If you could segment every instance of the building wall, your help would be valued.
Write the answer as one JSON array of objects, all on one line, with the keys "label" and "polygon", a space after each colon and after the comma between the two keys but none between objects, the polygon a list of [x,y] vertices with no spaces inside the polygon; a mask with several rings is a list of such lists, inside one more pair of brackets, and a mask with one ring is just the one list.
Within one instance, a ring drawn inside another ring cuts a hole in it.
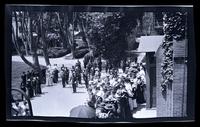
[{"label": "building wall", "polygon": [[157,102],[156,101],[157,107],[157,116],[160,117],[179,117],[186,116],[187,106],[186,108],[187,100],[187,66],[185,62],[185,58],[187,55],[187,49],[186,42],[188,41],[185,41],[181,42],[174,42],[173,48],[174,50],[174,78],[173,82],[169,87],[168,85],[166,93],[163,94],[161,91],[161,83],[162,79],[161,72],[161,64],[163,61],[163,51],[161,47],[160,46],[156,53],[156,74],[157,92],[156,96]]},{"label": "building wall", "polygon": [[160,71],[161,73],[161,64],[163,61],[163,51],[161,47],[159,47],[156,53],[156,87],[157,85],[156,90],[157,90],[156,99],[156,103],[157,113],[157,117],[161,117],[168,116],[168,114],[166,114],[170,111],[167,108],[167,100],[166,96],[161,93],[161,85],[162,77]]},{"label": "building wall", "polygon": [[154,54],[154,52],[150,52],[148,53],[147,51],[146,56],[146,79],[147,83],[146,86],[147,86],[145,91],[146,93],[146,101],[147,105],[146,106],[147,108],[151,108],[156,107],[156,67],[155,69],[156,64]]}]

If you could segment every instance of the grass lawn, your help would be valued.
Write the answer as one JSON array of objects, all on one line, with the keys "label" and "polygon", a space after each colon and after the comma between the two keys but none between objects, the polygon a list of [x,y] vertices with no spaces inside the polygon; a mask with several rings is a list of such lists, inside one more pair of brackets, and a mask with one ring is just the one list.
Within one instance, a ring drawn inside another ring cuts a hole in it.
[{"label": "grass lawn", "polygon": [[23,72],[31,71],[33,69],[31,67],[26,64],[22,62],[14,61],[12,61],[12,88],[20,88],[21,80],[21,76]]}]

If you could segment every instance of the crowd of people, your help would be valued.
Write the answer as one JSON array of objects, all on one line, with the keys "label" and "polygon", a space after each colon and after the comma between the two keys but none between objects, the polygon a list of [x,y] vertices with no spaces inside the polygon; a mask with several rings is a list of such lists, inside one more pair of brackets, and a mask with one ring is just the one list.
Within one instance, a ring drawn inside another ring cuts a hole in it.
[{"label": "crowd of people", "polygon": [[107,72],[105,77],[100,77],[92,78],[89,80],[88,93],[90,97],[89,102],[88,100],[88,105],[96,110],[96,117],[99,118],[124,118],[122,119],[132,118],[132,114],[137,108],[139,103],[140,104],[145,103],[144,91],[145,89],[146,83],[144,67],[142,63],[138,63],[135,61],[133,62],[129,61],[121,67],[125,68],[121,74],[119,73],[119,69],[117,68],[110,68],[105,72]]},{"label": "crowd of people", "polygon": [[[21,83],[20,87],[23,92],[28,95],[29,98],[31,98],[40,94],[42,94],[41,83],[40,76],[39,72],[35,71],[31,70],[33,71],[28,71],[25,73],[24,71],[23,74],[21,76]],[[22,101],[24,97],[22,95]]]},{"label": "crowd of people", "polygon": [[[20,88],[23,93],[21,93],[21,97],[23,98],[19,98],[19,100],[15,101],[12,96],[12,115],[15,116],[30,116],[30,111],[28,106],[27,101],[25,97],[27,95],[30,99],[38,95],[42,94],[41,83],[40,77],[40,73],[36,71],[32,70],[31,71],[23,72],[21,76],[21,81]],[[19,101],[20,99],[22,101]]]},{"label": "crowd of people", "polygon": [[[77,87],[82,84],[85,84],[85,89],[86,87],[89,97],[87,105],[95,109],[97,118],[131,118],[133,113],[137,108],[139,104],[145,103],[145,99],[144,92],[146,84],[145,73],[145,69],[143,64],[136,61],[127,60],[123,60],[119,68],[109,63],[109,61],[106,61],[104,67],[102,66],[102,62],[101,57],[98,57],[94,59],[89,59],[86,64],[83,60],[85,66],[81,67],[81,63],[78,59],[76,63],[71,69],[64,66],[64,64],[60,67],[57,66],[57,64],[47,66],[46,73],[46,86],[52,86],[59,81],[60,76],[63,89],[67,85],[72,85],[73,93],[77,93]],[[23,72],[22,79],[21,88],[30,98],[42,93],[41,87],[41,83],[39,79],[39,74],[32,71],[30,72],[28,71],[27,73]],[[103,68],[105,67],[105,72],[102,72]],[[17,103],[15,107],[20,107]]]},{"label": "crowd of people", "polygon": [[28,104],[29,103],[25,100],[20,103],[19,101],[17,101],[14,103],[12,103],[12,108],[11,112],[13,116],[30,116],[30,110]]}]

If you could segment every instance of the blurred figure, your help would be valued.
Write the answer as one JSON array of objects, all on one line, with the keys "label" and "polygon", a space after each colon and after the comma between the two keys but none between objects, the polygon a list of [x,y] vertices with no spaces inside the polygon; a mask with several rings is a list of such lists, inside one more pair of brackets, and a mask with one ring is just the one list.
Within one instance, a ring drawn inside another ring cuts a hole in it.
[{"label": "blurred figure", "polygon": [[71,81],[72,81],[72,85],[73,93],[76,93],[77,81],[76,75],[74,71],[72,74]]},{"label": "blurred figure", "polygon": [[65,70],[65,74],[66,78],[65,79],[67,85],[69,82],[69,70],[66,66]]},{"label": "blurred figure", "polygon": [[88,73],[85,69],[83,72],[83,78],[85,83],[86,89],[88,89],[89,81],[88,77]]},{"label": "blurred figure", "polygon": [[60,74],[62,81],[62,85],[64,89],[65,86],[65,81],[66,75],[65,74],[65,70],[61,70],[61,74]]},{"label": "blurred figure", "polygon": [[[25,72],[24,71],[21,77],[22,82],[21,80],[20,90],[21,89],[25,94],[26,92],[26,83],[27,81]],[[22,101],[24,97],[23,96],[22,94]]]}]

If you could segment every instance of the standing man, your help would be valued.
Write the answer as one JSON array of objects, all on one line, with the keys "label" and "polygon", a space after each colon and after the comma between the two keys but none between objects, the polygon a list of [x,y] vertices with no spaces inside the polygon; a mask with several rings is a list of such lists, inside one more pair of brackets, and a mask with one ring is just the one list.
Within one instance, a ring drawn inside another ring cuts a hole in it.
[{"label": "standing man", "polygon": [[[26,83],[27,79],[26,81],[26,75],[24,71],[21,77],[22,81],[21,82],[21,86],[20,87],[23,92],[26,93]],[[22,95],[22,99],[23,101],[23,97]]]},{"label": "standing man", "polygon": [[65,70],[61,70],[61,76],[63,88],[65,87],[65,78],[66,78],[65,74]]},{"label": "standing man", "polygon": [[81,64],[79,60],[77,61],[78,73],[78,79],[80,85],[81,83],[81,71],[82,73]]},{"label": "standing man", "polygon": [[36,88],[37,84],[36,86],[37,81],[36,83],[36,78],[35,75],[32,79],[32,84],[33,96],[36,96],[37,94],[37,86]]},{"label": "standing man", "polygon": [[88,74],[86,70],[84,70],[83,73],[83,77],[85,84],[87,90],[88,88],[89,81],[88,78]]},{"label": "standing man", "polygon": [[72,74],[71,81],[72,79],[72,83],[73,93],[76,93],[76,89],[77,85],[76,75],[74,71]]},{"label": "standing man", "polygon": [[31,99],[33,96],[33,92],[32,85],[30,77],[28,80],[27,78],[27,87],[28,91],[28,95]]},{"label": "standing man", "polygon": [[66,78],[65,77],[66,84],[68,84],[69,78],[69,70],[66,66],[65,70],[65,74]]},{"label": "standing man", "polygon": [[58,81],[58,72],[59,74],[58,68],[56,63],[55,65],[55,83],[59,82]]},{"label": "standing man", "polygon": [[80,75],[81,75],[80,72],[79,67],[77,65],[75,68],[75,74],[77,82],[77,86],[79,84],[81,84]]},{"label": "standing man", "polygon": [[42,94],[41,85],[41,81],[39,77],[40,76],[36,76],[36,84],[37,92],[38,94]]},{"label": "standing man", "polygon": [[88,69],[89,79],[90,77],[91,69],[92,65],[90,60],[86,66],[87,71]]}]

